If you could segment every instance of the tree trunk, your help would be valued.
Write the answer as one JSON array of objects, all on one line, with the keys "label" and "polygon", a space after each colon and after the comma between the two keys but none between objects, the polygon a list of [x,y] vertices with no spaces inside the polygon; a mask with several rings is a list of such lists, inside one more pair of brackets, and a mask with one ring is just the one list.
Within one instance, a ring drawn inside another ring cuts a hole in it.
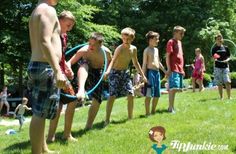
[{"label": "tree trunk", "polygon": [[4,63],[1,63],[0,68],[0,86],[2,87],[4,84],[4,73],[5,75],[4,68]]},{"label": "tree trunk", "polygon": [[19,66],[19,90],[18,88],[19,92],[19,94],[22,98],[23,94],[23,90],[24,92],[23,87],[23,65],[20,61]]}]

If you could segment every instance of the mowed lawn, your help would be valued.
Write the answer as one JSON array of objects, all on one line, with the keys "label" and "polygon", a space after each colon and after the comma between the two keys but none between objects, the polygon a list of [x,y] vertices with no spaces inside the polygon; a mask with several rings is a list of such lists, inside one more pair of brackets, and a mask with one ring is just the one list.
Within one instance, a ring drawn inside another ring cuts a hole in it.
[{"label": "mowed lawn", "polygon": [[[153,144],[148,136],[149,130],[151,127],[160,125],[166,128],[166,139],[162,142],[170,148],[171,153],[184,153],[183,150],[179,152],[170,145],[173,140],[179,140],[181,143],[204,144],[202,143],[228,146],[228,150],[219,151],[221,150],[187,151],[186,153],[199,153],[206,154],[210,153],[215,154],[229,154],[236,153],[236,92],[235,88],[232,92],[233,100],[219,100],[217,90],[212,89],[199,93],[193,93],[189,90],[182,93],[177,94],[176,99],[176,114],[167,113],[168,101],[168,95],[162,95],[159,101],[156,114],[148,117],[143,116],[145,112],[144,103],[144,98],[135,98],[134,117],[132,120],[127,120],[127,102],[126,98],[117,99],[114,105],[111,118],[112,120],[111,124],[104,128],[103,125],[104,124],[106,101],[103,102],[94,124],[94,129],[85,132],[84,128],[87,117],[88,107],[80,108],[75,114],[72,132],[74,136],[78,139],[77,143],[66,142],[60,139],[63,132],[64,115],[62,115],[60,121],[56,136],[57,136],[57,141],[53,143],[49,144],[49,148],[59,151],[62,154],[132,154],[143,154],[148,153],[149,149]],[[4,134],[7,129],[13,129],[18,130],[18,126],[14,126],[8,127],[0,126],[0,153],[12,154],[25,153],[30,153],[30,143],[28,133],[29,123],[26,123],[23,127],[23,131],[13,135],[6,135]],[[38,133],[36,129],[34,133]]]}]

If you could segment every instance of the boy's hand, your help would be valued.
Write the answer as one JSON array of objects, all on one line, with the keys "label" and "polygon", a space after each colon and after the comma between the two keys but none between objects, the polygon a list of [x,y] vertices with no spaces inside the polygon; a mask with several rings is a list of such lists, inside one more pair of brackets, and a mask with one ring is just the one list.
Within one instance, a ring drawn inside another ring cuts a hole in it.
[{"label": "boy's hand", "polygon": [[143,82],[148,83],[148,81],[146,77],[147,76],[143,76]]},{"label": "boy's hand", "polygon": [[166,74],[167,78],[171,75],[171,70],[167,70]]},{"label": "boy's hand", "polygon": [[110,72],[105,72],[104,77],[105,81],[108,77]]},{"label": "boy's hand", "polygon": [[59,71],[55,72],[56,86],[61,89],[67,88],[66,87],[66,79],[64,75],[62,73],[60,69]]}]

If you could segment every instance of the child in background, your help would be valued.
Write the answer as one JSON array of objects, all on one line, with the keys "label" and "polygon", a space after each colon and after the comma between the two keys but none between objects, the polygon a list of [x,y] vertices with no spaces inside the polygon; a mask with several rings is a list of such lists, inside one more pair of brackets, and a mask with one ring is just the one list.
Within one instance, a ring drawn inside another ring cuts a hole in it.
[{"label": "child in background", "polygon": [[215,37],[216,44],[212,50],[211,52],[215,62],[214,69],[214,80],[218,87],[218,89],[221,101],[223,98],[223,88],[225,84],[228,99],[231,99],[231,86],[230,71],[229,66],[230,54],[231,56],[229,48],[223,44],[224,42],[223,37],[221,34],[217,34]]},{"label": "child in background", "polygon": [[23,124],[25,120],[24,114],[25,112],[25,110],[31,110],[31,108],[27,107],[28,100],[25,96],[24,98],[23,96],[22,103],[17,106],[15,110],[15,113],[16,117],[19,121],[20,127],[19,126],[19,131],[21,131]]},{"label": "child in background", "polygon": [[152,107],[151,114],[155,114],[156,110],[156,107],[161,94],[161,87],[160,74],[159,69],[161,69],[165,74],[166,72],[166,71],[160,61],[159,54],[159,50],[155,47],[158,45],[159,39],[159,35],[157,32],[149,31],[146,35],[147,40],[149,45],[145,49],[143,55],[143,62],[142,69],[144,73],[147,77],[148,78],[148,82],[149,83],[145,84],[145,95],[146,97],[145,102],[146,116],[150,115],[150,103],[152,97]]},{"label": "child in background", "polygon": [[140,97],[143,96],[142,92],[142,88],[144,85],[143,81],[142,83],[141,75],[137,72],[136,68],[134,71],[133,82],[134,96]]},{"label": "child in background", "polygon": [[1,100],[0,103],[0,113],[1,115],[1,111],[4,104],[7,108],[7,111],[6,116],[10,115],[9,114],[10,107],[8,101],[7,102],[7,97],[11,95],[10,92],[8,95],[7,90],[8,89],[6,85],[5,87],[4,85],[3,90],[0,94],[1,99],[0,100]]},{"label": "child in background", "polygon": [[204,58],[201,53],[201,49],[200,48],[196,48],[195,50],[195,54],[196,56],[194,62],[193,66],[192,64],[193,69],[192,80],[193,92],[195,92],[195,90],[196,84],[194,83],[197,83],[199,87],[199,92],[203,91],[204,90],[203,79],[205,69]]}]

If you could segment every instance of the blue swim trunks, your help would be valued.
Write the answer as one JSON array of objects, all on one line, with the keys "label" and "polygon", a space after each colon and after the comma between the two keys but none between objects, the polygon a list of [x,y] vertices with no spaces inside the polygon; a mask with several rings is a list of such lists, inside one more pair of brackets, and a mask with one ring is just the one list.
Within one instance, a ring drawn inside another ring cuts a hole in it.
[{"label": "blue swim trunks", "polygon": [[34,115],[42,118],[51,119],[55,118],[59,103],[60,95],[59,97],[60,90],[56,87],[54,78],[54,74],[52,69],[48,63],[42,62],[30,62],[28,66],[28,87],[32,92],[32,97],[31,95],[32,101],[32,111]]},{"label": "blue swim trunks", "polygon": [[134,96],[134,93],[131,79],[128,70],[118,70],[112,69],[110,73],[108,78],[109,82],[109,95],[112,96],[118,97],[130,95]]},{"label": "blue swim trunks", "polygon": [[146,97],[160,97],[161,93],[160,91],[161,87],[160,80],[160,72],[157,70],[147,69],[147,74],[148,84],[145,84],[144,93]]},{"label": "blue swim trunks", "polygon": [[183,87],[183,75],[179,73],[175,72],[172,72],[168,80],[169,86],[170,91],[172,89],[182,89]]}]

